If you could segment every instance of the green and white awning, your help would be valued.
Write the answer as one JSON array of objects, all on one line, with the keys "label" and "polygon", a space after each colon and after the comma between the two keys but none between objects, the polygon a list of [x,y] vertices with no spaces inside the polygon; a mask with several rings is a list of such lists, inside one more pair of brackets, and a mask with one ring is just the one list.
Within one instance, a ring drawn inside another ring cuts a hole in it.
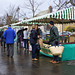
[{"label": "green and white awning", "polygon": [[70,20],[68,19],[75,20],[75,10],[73,6],[72,8],[70,8],[63,10],[58,11],[49,15],[51,16],[50,17],[55,18],[59,19],[57,18],[61,19],[64,18],[62,19],[66,19]]},{"label": "green and white awning", "polygon": [[50,20],[54,21],[54,23],[63,23],[61,22],[66,23],[71,23],[75,22],[75,7],[70,7],[72,8],[69,8],[55,12],[47,14],[42,16],[36,17],[30,19],[24,20],[20,22],[12,24],[13,25],[25,25],[23,26],[27,25],[25,26],[35,24],[40,24],[38,25],[45,23],[45,24],[49,23]]}]

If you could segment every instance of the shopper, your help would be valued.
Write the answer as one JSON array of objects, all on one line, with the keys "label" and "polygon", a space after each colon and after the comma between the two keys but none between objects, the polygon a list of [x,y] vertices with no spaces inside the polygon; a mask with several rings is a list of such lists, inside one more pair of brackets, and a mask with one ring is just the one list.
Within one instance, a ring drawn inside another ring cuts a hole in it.
[{"label": "shopper", "polygon": [[[54,22],[52,21],[49,22],[50,30],[50,35],[49,44],[51,44],[53,46],[58,46],[59,44],[59,35],[58,30],[56,26],[54,26]],[[58,63],[59,61],[59,57],[54,55],[53,56],[53,60],[49,61],[53,63]]]},{"label": "shopper", "polygon": [[[37,40],[38,45],[39,43],[39,39],[42,38],[42,31],[38,26],[37,24],[36,27],[37,35],[39,38]],[[40,51],[41,50],[36,50],[36,58],[39,59]]]},{"label": "shopper", "polygon": [[14,52],[14,40],[16,37],[15,31],[11,28],[11,25],[9,25],[7,30],[5,30],[4,34],[3,32],[3,36],[6,40],[7,48],[7,55],[9,58],[9,55],[12,59],[13,58]]},{"label": "shopper", "polygon": [[3,27],[0,32],[0,35],[1,47],[3,46],[3,37],[4,27]]},{"label": "shopper", "polygon": [[29,49],[28,46],[28,32],[26,27],[23,32],[24,37],[23,35],[24,44],[24,48],[25,52],[29,52],[28,49]]},{"label": "shopper", "polygon": [[37,59],[36,58],[36,52],[35,54],[36,50],[36,46],[37,40],[37,35],[36,26],[34,25],[32,25],[32,28],[30,36],[30,43],[32,47],[32,60],[39,60]]},{"label": "shopper", "polygon": [[19,46],[19,48],[23,47],[22,40],[23,42],[23,30],[22,29],[18,31],[17,34],[17,51]]},{"label": "shopper", "polygon": [[42,37],[42,30],[38,27],[38,23],[36,26],[37,35],[41,37]]}]

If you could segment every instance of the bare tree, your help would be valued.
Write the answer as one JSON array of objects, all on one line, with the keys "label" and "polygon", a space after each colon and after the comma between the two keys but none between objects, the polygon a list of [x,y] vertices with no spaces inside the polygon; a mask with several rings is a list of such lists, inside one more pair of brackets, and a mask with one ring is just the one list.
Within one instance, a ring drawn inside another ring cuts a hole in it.
[{"label": "bare tree", "polygon": [[52,1],[54,2],[54,8],[57,8],[55,9],[60,10],[64,8],[68,8],[72,6],[72,3],[71,5],[70,0],[56,0]]},{"label": "bare tree", "polygon": [[[39,6],[40,6],[44,3],[40,2],[38,4],[37,0],[28,0],[24,3],[24,7],[22,8],[30,9],[28,10],[32,11],[33,18],[35,16],[35,12],[38,10]],[[28,1],[28,2],[27,3],[27,1]]]},{"label": "bare tree", "polygon": [[0,26],[4,26],[6,23],[6,15],[2,16],[0,16]]},{"label": "bare tree", "polygon": [[19,14],[20,16],[19,15],[20,19],[25,19],[23,20],[28,19],[26,12],[22,10]]},{"label": "bare tree", "polygon": [[6,24],[8,24],[13,23],[19,21],[19,12],[20,8],[19,7],[15,7],[15,5],[10,5],[6,11],[8,22],[9,20],[11,21]]}]

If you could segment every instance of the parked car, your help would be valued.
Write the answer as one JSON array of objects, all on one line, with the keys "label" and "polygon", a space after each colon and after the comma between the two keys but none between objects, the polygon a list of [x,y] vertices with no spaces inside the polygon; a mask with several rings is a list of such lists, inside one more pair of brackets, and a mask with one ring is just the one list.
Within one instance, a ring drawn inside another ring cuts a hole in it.
[{"label": "parked car", "polygon": [[43,32],[42,37],[42,39],[49,39],[50,33],[48,32]]},{"label": "parked car", "polygon": [[70,34],[71,35],[73,34],[70,32],[63,32],[63,35],[62,32],[59,32],[60,39],[59,37],[59,39],[61,43],[63,39],[64,44],[65,43],[69,41]]},{"label": "parked car", "polygon": [[73,34],[70,32],[63,32],[63,35],[62,32],[59,32],[59,36],[69,36]]}]

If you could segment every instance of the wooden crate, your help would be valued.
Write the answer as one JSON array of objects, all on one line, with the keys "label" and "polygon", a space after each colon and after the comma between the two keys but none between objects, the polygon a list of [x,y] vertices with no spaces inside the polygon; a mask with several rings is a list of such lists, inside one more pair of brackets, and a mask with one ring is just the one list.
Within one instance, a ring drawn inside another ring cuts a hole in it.
[{"label": "wooden crate", "polygon": [[75,42],[75,35],[71,35],[69,38],[69,42]]}]

